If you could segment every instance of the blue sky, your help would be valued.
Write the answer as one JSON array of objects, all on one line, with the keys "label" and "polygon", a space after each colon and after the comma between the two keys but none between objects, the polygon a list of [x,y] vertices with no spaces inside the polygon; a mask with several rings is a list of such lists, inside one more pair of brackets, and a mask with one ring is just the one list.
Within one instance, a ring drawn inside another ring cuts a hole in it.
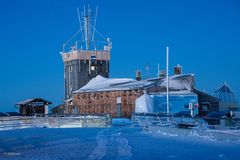
[{"label": "blue sky", "polygon": [[211,93],[220,85],[225,81],[227,81],[236,94],[239,102],[240,98],[240,79],[239,70],[240,66],[239,62],[240,56],[240,2],[237,0],[203,0],[199,1],[185,0],[181,1],[177,0],[150,0],[146,1],[142,0],[121,0],[117,1],[109,0],[90,1],[70,0],[65,1],[61,0],[24,0],[20,1],[16,0],[0,0],[0,71],[1,75],[0,82],[0,111],[15,111],[14,104],[18,101],[28,98],[35,97],[42,97],[54,102],[55,106],[62,102],[64,90],[63,77],[63,65],[62,60],[59,54],[62,48],[62,44],[74,33],[78,30],[77,7],[82,8],[84,4],[89,4],[94,7],[98,4],[99,8],[97,25],[97,29],[106,37],[111,37],[113,44],[111,59],[110,74],[111,77],[129,77],[134,78],[135,74],[135,70],[139,69],[143,71],[143,75],[145,75],[145,66],[149,65],[150,78],[157,76],[157,64],[160,63],[160,68],[165,69],[165,47],[170,46],[170,69],[177,64],[182,64],[184,73],[194,73],[196,76],[196,87]]}]

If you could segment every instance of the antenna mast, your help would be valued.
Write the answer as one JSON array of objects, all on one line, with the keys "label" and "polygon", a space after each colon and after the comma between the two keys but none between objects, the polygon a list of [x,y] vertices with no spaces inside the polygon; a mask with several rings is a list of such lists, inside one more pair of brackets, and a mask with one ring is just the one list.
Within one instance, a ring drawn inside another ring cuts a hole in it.
[{"label": "antenna mast", "polygon": [[90,40],[89,34],[90,36],[90,18],[91,14],[90,16],[91,13],[88,5],[87,11],[84,5],[83,17],[84,15],[84,30],[85,36],[86,50],[90,49],[89,48]]},{"label": "antenna mast", "polygon": [[170,113],[169,108],[169,48],[167,45],[166,50],[166,73],[167,87],[166,85],[167,91],[167,114],[169,114]]},{"label": "antenna mast", "polygon": [[[78,18],[79,24],[79,30],[67,41],[63,44],[63,51],[62,53],[68,52],[71,47],[73,47],[69,43],[77,38],[80,33],[81,39],[76,41],[75,44],[76,50],[78,50],[78,45],[81,49],[86,50],[93,50],[93,49],[97,50],[97,47],[103,47],[103,50],[110,51],[112,48],[112,43],[110,38],[105,38],[96,28],[96,24],[98,12],[98,7],[97,5],[95,13],[93,13],[89,6],[90,5],[86,6],[84,4],[83,11],[80,12],[78,7],[77,9]],[[96,41],[94,40],[101,37],[102,41]],[[65,48],[69,49],[66,52]]]}]

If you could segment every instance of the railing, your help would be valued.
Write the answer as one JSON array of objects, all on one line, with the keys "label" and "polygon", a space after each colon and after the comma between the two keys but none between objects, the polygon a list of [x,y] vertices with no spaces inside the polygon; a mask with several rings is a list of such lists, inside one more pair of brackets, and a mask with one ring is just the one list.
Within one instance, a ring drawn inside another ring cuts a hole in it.
[{"label": "railing", "polygon": [[110,116],[106,114],[102,115],[55,115],[51,114],[53,115],[44,115],[26,116],[0,117],[0,130],[9,130],[13,129],[30,128],[38,127],[43,128],[70,128],[91,127],[109,127],[111,124],[111,118]]},{"label": "railing", "polygon": [[185,128],[189,128],[208,129],[240,129],[240,119],[234,118],[236,119],[230,118],[213,118],[193,117],[185,116],[177,117],[172,115],[160,114],[133,114],[132,119],[133,125],[136,126],[140,126],[144,129],[151,127],[149,126],[160,127],[168,127]]}]

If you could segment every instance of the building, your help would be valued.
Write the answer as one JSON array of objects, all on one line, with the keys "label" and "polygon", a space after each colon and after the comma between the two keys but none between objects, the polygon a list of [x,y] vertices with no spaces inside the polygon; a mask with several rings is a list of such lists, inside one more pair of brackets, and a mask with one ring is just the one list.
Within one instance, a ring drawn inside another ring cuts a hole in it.
[{"label": "building", "polygon": [[20,114],[24,116],[29,116],[39,114],[48,114],[48,105],[52,104],[52,102],[45,100],[41,98],[34,98],[30,99],[27,99],[23,101],[21,101],[17,103],[16,102],[16,106],[18,109]]},{"label": "building", "polygon": [[233,91],[232,90],[226,82],[224,82],[224,84],[219,87],[214,93],[215,97],[219,98],[220,102],[219,103],[219,110],[222,111],[234,111],[238,109],[238,104]]},{"label": "building", "polygon": [[200,116],[204,116],[211,112],[218,112],[219,110],[219,99],[217,97],[210,95],[209,94],[199,90],[195,88],[194,87],[194,91],[192,91],[198,95],[198,100],[199,106],[198,113]]},{"label": "building", "polygon": [[[63,45],[63,50],[61,54],[64,64],[64,74],[65,96],[65,100],[72,98],[72,92],[80,88],[89,82],[90,80],[98,75],[101,75],[105,77],[109,77],[110,52],[112,45],[110,38],[104,38],[96,29],[97,8],[95,15],[88,7],[87,11],[84,6],[84,11],[80,14],[78,10],[78,12],[80,27],[79,31],[69,40]],[[74,44],[69,44],[75,39],[73,38],[77,38]],[[97,40],[97,36],[101,38],[100,40]],[[81,40],[77,39],[78,37],[82,37]]]},{"label": "building", "polygon": [[99,75],[98,76],[90,81],[90,82],[80,89],[74,92],[73,100],[73,104],[74,110],[81,114],[111,114],[112,117],[130,117],[134,110],[136,98],[143,94],[143,84],[138,83],[140,82],[132,79],[124,78],[119,79],[113,78],[106,78]]},{"label": "building", "polygon": [[[96,14],[95,15],[89,10],[85,10],[80,14],[78,10],[80,30],[63,45],[63,50],[61,54],[64,64],[65,107],[60,107],[60,110],[56,108],[56,112],[61,112],[62,108],[64,108],[63,113],[78,114],[111,114],[112,117],[130,117],[135,111],[148,112],[166,112],[166,101],[167,84],[164,71],[158,71],[158,78],[143,80],[141,80],[141,71],[137,70],[136,75],[137,81],[132,79],[119,79],[109,78],[110,51],[112,47],[112,43],[110,38],[104,38],[96,29]],[[211,110],[218,110],[217,101],[219,101],[209,95],[195,89],[195,83],[193,74],[182,75],[182,66],[178,65],[174,68],[174,73],[175,75],[170,78],[170,95],[169,93],[171,112],[177,112],[183,110],[187,110],[194,114],[203,113],[206,105]],[[102,39],[103,44],[97,44],[96,36],[98,33]],[[80,34],[81,40],[77,39],[73,46],[69,43]],[[203,97],[210,100],[205,103],[205,99]],[[148,72],[148,67],[145,68]],[[70,48],[66,49],[68,45]]]},{"label": "building", "polygon": [[[80,89],[73,92],[73,105],[71,110],[76,112],[80,114],[111,114],[112,117],[131,117],[132,114],[136,112],[142,112],[148,113],[155,112],[166,112],[166,78],[157,78],[138,81],[132,79],[124,78],[119,79],[113,78],[105,78],[101,76],[98,76],[93,79],[87,84]],[[176,113],[183,110],[190,111],[192,110],[194,114],[198,114],[199,104],[198,98],[199,92],[196,92],[195,88],[194,75],[190,74],[183,75],[174,75],[169,78],[170,102],[170,113]]]}]

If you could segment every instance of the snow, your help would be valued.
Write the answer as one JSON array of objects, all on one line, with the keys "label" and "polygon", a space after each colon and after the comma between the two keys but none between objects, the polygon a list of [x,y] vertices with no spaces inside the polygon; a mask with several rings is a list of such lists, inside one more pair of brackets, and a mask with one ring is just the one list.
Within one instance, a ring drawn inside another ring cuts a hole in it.
[{"label": "snow", "polygon": [[17,103],[15,104],[19,105],[23,105],[28,103],[34,100],[32,97],[31,99],[27,99]]},{"label": "snow", "polygon": [[[190,84],[186,81],[175,80],[170,78],[169,81],[169,88],[180,89],[184,89],[191,90],[191,88]],[[160,85],[166,87],[167,85],[167,81],[166,80]]]},{"label": "snow", "polygon": [[[151,126],[146,130],[140,127],[135,127],[131,125],[126,125],[124,126],[118,126],[107,128],[73,128],[69,129],[53,128],[36,128],[7,131],[0,131],[0,138],[0,159],[11,160],[19,160],[17,159],[32,160],[38,159],[47,160],[56,160],[60,159],[65,160],[75,159],[98,160],[113,160],[140,160],[149,159],[153,160],[162,159],[197,159],[195,160],[210,159],[214,160],[223,159],[235,160],[239,159],[239,150],[240,146],[239,131],[234,131],[235,138],[227,133],[203,131],[184,129]],[[231,133],[233,131],[227,131]]]},{"label": "snow", "polygon": [[[107,78],[103,77],[100,75],[98,75],[90,81],[84,86],[78,90],[77,90],[72,93],[87,92],[105,91],[120,90],[126,90],[137,89],[146,87],[150,86],[156,82],[159,81],[159,85],[161,86],[165,86],[166,88],[166,79],[159,79],[159,78],[143,80],[141,81],[137,81],[133,79],[127,78]],[[181,90],[186,89],[190,91],[191,89],[194,84],[193,75],[187,75],[176,75],[169,77],[169,87],[177,90]]]},{"label": "snow", "polygon": [[112,121],[112,125],[117,126],[131,125],[132,124],[131,120],[130,120],[126,118],[113,118]]},{"label": "snow", "polygon": [[136,99],[136,102],[135,113],[153,113],[153,99],[146,93],[143,94],[143,95]]},{"label": "snow", "polygon": [[103,77],[100,75],[97,76],[91,80],[84,86],[78,90],[73,92],[74,93],[82,92],[86,91],[88,92],[93,91],[97,91],[107,89],[114,87],[114,85],[122,84],[136,81],[134,79],[124,78],[107,78]]}]

